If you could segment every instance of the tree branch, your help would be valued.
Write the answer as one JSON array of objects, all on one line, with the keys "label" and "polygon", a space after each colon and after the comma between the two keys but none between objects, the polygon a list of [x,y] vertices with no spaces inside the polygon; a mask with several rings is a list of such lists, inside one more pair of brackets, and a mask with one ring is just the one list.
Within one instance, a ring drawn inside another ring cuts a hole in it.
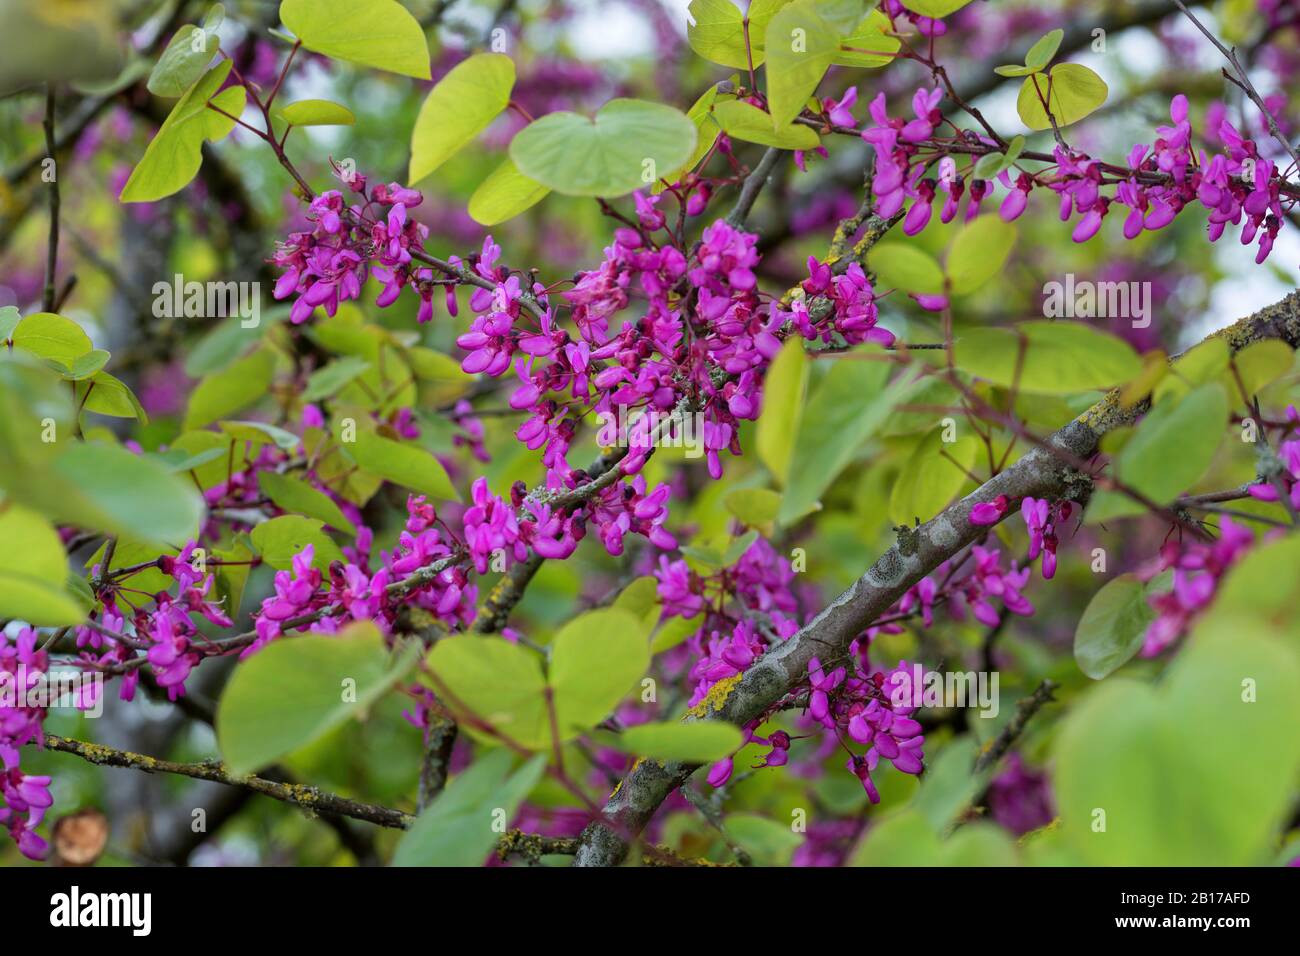
[{"label": "tree branch", "polygon": [[[48,198],[49,220],[46,269],[42,300],[42,311],[53,312],[56,307],[56,279],[59,239],[60,197],[57,167],[52,170],[48,185]],[[45,115],[43,125],[47,157],[52,162],[56,162],[55,114],[56,102],[53,84],[47,84]]]},{"label": "tree branch", "polygon": [[1060,685],[1048,679],[1044,679],[1030,696],[1019,701],[1015,715],[1003,730],[977,758],[972,771],[977,774],[993,767],[1010,749],[1023,732],[1029,721],[1045,704],[1054,700],[1054,692]]},{"label": "tree branch", "polygon": [[[969,522],[972,507],[1004,495],[1013,500],[1026,497],[1086,499],[1091,490],[1091,479],[1069,467],[1047,448],[1035,447],[1010,467],[915,530],[900,534],[898,542],[881,556],[866,573],[791,638],[763,655],[745,672],[716,683],[703,701],[684,716],[686,720],[724,720],[740,726],[760,717],[807,678],[808,661],[816,655],[824,660],[846,652],[849,643],[900,599],[908,589],[962,549],[982,538],[988,529]],[[685,782],[699,765],[640,759],[608,798],[602,817],[585,828],[575,863],[580,866],[618,865],[628,849],[618,832],[639,833],[671,792]],[[1047,444],[1080,460],[1092,457],[1105,433],[1135,420],[1146,409],[1146,401],[1123,407],[1117,388],[1083,414],[1051,435]],[[1300,345],[1300,291],[1212,335],[1224,339],[1233,353],[1254,342],[1269,339],[1283,340],[1293,349]]]},{"label": "tree branch", "polygon": [[413,816],[399,810],[353,800],[309,785],[277,782],[253,775],[233,775],[219,762],[180,763],[50,734],[45,734],[45,747],[51,750],[72,754],[95,765],[139,770],[148,773],[167,773],[239,787],[293,805],[310,812],[343,816],[391,828],[406,829],[415,821]]}]

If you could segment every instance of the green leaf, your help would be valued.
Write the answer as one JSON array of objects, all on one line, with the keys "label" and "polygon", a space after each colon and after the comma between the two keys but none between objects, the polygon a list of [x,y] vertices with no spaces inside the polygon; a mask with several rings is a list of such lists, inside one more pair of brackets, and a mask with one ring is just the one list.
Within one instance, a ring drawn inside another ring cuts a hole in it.
[{"label": "green leaf", "polygon": [[[246,469],[249,465],[249,451],[243,442],[237,442],[227,434],[208,431],[186,431],[176,438],[169,447],[169,452],[179,452],[199,460],[188,465],[185,470],[191,477],[186,480],[195,481],[205,490],[228,480],[230,474]],[[178,470],[174,464],[168,463],[169,469]],[[217,456],[209,457],[215,451]]]},{"label": "green leaf", "polygon": [[[180,552],[178,548],[163,547],[143,541],[128,534],[119,534],[116,539],[113,558],[107,571],[142,565],[155,560],[161,555],[174,556]],[[122,582],[133,591],[145,592],[139,595],[128,592],[122,592],[121,597],[135,604],[150,600],[155,593],[171,590],[176,583],[174,578],[154,566],[133,573]],[[105,541],[85,563],[84,567],[87,572],[92,572],[97,565],[102,565],[107,545]]]},{"label": "green leaf", "polygon": [[46,359],[52,359],[70,369],[79,358],[92,350],[93,345],[89,337],[77,322],[54,313],[42,312],[24,317],[12,331],[12,341],[15,348],[20,348]]},{"label": "green leaf", "polygon": [[809,363],[799,336],[792,336],[786,342],[770,367],[764,383],[763,407],[756,428],[756,446],[759,457],[777,481],[784,484],[787,478],[805,397],[809,372]]},{"label": "green leaf", "polygon": [[268,423],[256,421],[222,421],[219,425],[222,431],[230,435],[238,441],[251,442],[255,447],[270,443],[285,451],[296,451],[303,442],[295,433]]},{"label": "green leaf", "polygon": [[188,478],[175,475],[161,463],[132,453],[123,448],[104,444],[78,442],[65,449],[54,461],[50,472],[41,477],[47,494],[45,513],[69,522],[112,533],[128,533],[149,541],[167,544],[182,543],[196,535],[204,509],[204,503]]},{"label": "green leaf", "polygon": [[[1213,381],[1196,389],[1181,400],[1169,399],[1159,402],[1147,413],[1112,463],[1112,471],[1121,482],[1161,505],[1166,505],[1193,486],[1208,470],[1223,436],[1228,417],[1229,405],[1222,386]],[[1147,509],[1116,490],[1097,493],[1088,509],[1088,522],[1096,522],[1128,514],[1141,514]]]},{"label": "green leaf", "polygon": [[878,245],[871,251],[869,262],[870,268],[883,286],[917,294],[941,294],[944,287],[943,271],[933,257],[915,245],[899,242],[886,242]]},{"label": "green leaf", "polygon": [[777,522],[787,525],[818,506],[819,498],[858,453],[863,443],[883,424],[895,405],[915,386],[916,382],[902,377],[892,385],[886,385],[891,367],[890,362],[867,358],[880,351],[867,347],[862,350],[831,361],[828,372],[812,393],[800,421],[791,459],[792,463]]},{"label": "green leaf", "polygon": [[586,196],[620,196],[656,181],[662,175],[680,168],[693,154],[698,136],[695,125],[684,113],[664,105],[635,99],[614,99],[604,105],[592,120],[572,112],[555,112],[539,118],[517,134],[510,144],[509,154],[520,173],[559,193]]},{"label": "green leaf", "polygon": [[468,203],[468,212],[475,221],[483,225],[491,226],[513,218],[537,203],[549,193],[549,189],[521,174],[511,159],[505,158],[475,190]]},{"label": "green leaf", "polygon": [[742,69],[748,68],[752,54],[755,69],[762,63],[762,54],[752,36],[748,54],[746,49],[742,14],[739,8],[729,0],[691,0],[688,6],[687,38],[691,49],[704,58],[720,65]]},{"label": "green leaf", "polygon": [[969,294],[979,288],[995,275],[1000,273],[1016,240],[1017,227],[995,216],[983,216],[964,226],[958,233],[947,258],[947,272],[952,293],[959,295]]},{"label": "green leaf", "polygon": [[818,134],[808,126],[790,124],[774,130],[772,118],[769,114],[744,101],[733,99],[717,103],[713,108],[713,117],[723,131],[733,138],[789,150],[813,150],[821,143]]},{"label": "green leaf", "polygon": [[432,173],[478,135],[507,107],[515,80],[515,65],[509,57],[498,53],[479,53],[458,64],[437,83],[424,100],[413,128],[408,180],[413,185]]},{"label": "green leaf", "polygon": [[236,316],[223,320],[196,342],[184,360],[184,368],[187,375],[193,378],[198,378],[226,367],[233,363],[252,345],[260,341],[266,330],[278,324],[288,317],[289,309],[281,307],[263,311],[262,320],[256,328],[243,328],[243,320]]},{"label": "green leaf", "polygon": [[271,472],[259,472],[258,479],[260,488],[276,505],[287,512],[298,513],[307,517],[319,519],[330,526],[355,535],[356,529],[339,508],[337,504],[322,492],[303,481],[288,475]]},{"label": "green leaf", "polygon": [[355,116],[349,109],[341,105],[327,100],[317,99],[308,99],[291,103],[278,110],[278,114],[285,122],[295,126],[349,125],[355,125]]},{"label": "green leaf", "polygon": [[792,829],[789,825],[755,813],[731,813],[725,819],[725,825],[729,836],[750,854],[759,866],[788,866],[793,853],[804,841],[804,837]]},{"label": "green leaf", "polygon": [[477,867],[482,865],[499,838],[497,826],[499,812],[509,821],[513,819],[519,806],[540,780],[546,765],[545,755],[535,756],[509,777],[513,756],[507,749],[497,749],[476,757],[469,767],[452,779],[433,803],[421,814],[399,842],[392,861],[393,866]]},{"label": "green leaf", "polygon": [[22,318],[21,313],[14,305],[0,307],[0,343],[7,342]]},{"label": "green leaf", "polygon": [[934,18],[941,18],[946,17],[969,4],[972,0],[905,0],[904,5],[909,9],[923,16]]},{"label": "green leaf", "polygon": [[644,673],[649,663],[647,626],[637,616],[623,608],[609,608],[586,613],[570,621],[554,638],[549,685],[543,678],[539,659],[533,652],[501,639],[459,635],[439,642],[429,656],[428,664],[433,686],[453,710],[468,719],[462,723],[477,739],[494,739],[481,725],[485,723],[527,749],[546,749],[553,741],[548,695],[554,704],[555,722],[561,742],[586,732],[610,714]]},{"label": "green leaf", "polygon": [[103,368],[111,356],[108,351],[100,349],[94,349],[76,358],[71,365],[69,371],[64,377],[69,380],[75,381],[91,377]]},{"label": "green leaf", "polygon": [[881,11],[873,9],[857,25],[852,31],[841,40],[839,49],[833,61],[835,65],[863,68],[877,68],[885,66],[894,61],[894,55],[901,45],[901,41],[896,37],[887,35],[885,31],[892,29],[891,21]]},{"label": "green leaf", "polygon": [[1050,81],[1050,108],[1058,128],[1067,126],[1081,120],[1104,104],[1108,95],[1108,88],[1102,78],[1089,68],[1076,63],[1061,63],[1053,67],[1049,73],[1032,75],[1026,78],[1017,101],[1017,110],[1026,127],[1036,131],[1050,129],[1052,125],[1043,106],[1043,100],[1047,99]]},{"label": "green leaf", "polygon": [[[227,136],[235,124],[230,116],[238,117],[243,111],[246,97],[242,85],[220,90],[232,66],[231,60],[222,60],[194,84],[176,104],[129,177],[119,196],[121,203],[151,202],[176,193],[192,180],[201,166],[201,150],[205,141],[216,141]],[[229,116],[208,109],[209,101]]]},{"label": "green leaf", "polygon": [[437,499],[459,501],[460,497],[441,463],[432,454],[417,446],[388,439],[370,431],[358,430],[355,442],[344,445],[347,454],[362,468],[394,483]]},{"label": "green leaf", "polygon": [[735,565],[759,537],[759,531],[751,530],[733,539],[721,556],[721,566],[728,567]]},{"label": "green leaf", "polygon": [[976,163],[972,174],[975,179],[990,179],[994,178],[1010,166],[1005,154],[998,152],[983,155]]},{"label": "green leaf", "polygon": [[370,368],[370,362],[358,356],[343,356],[314,371],[310,376],[301,396],[303,401],[312,402],[331,397],[355,378]]},{"label": "green leaf", "polygon": [[979,161],[975,165],[974,178],[979,179],[991,179],[1003,170],[1011,168],[1019,158],[1024,150],[1024,137],[1013,137],[1006,147],[1006,153],[991,152],[979,157]]},{"label": "green leaf", "polygon": [[1210,628],[1201,625],[1173,662],[1158,689],[1116,677],[1098,686],[1072,710],[1055,742],[1053,788],[1059,810],[1061,837],[1089,866],[1257,866],[1270,859],[1292,805],[1295,779],[1300,770],[1300,735],[1278,731],[1300,725],[1300,671],[1293,652],[1244,622],[1230,620]]},{"label": "green leaf", "polygon": [[690,19],[687,26],[688,43],[697,54],[714,63],[739,69],[749,69],[751,56],[754,69],[763,63],[765,56],[765,30],[772,17],[788,0],[754,0],[747,10],[749,46],[747,54],[742,14],[738,7],[729,0],[692,0],[688,8]]},{"label": "green leaf", "polygon": [[731,490],[723,501],[728,511],[748,527],[761,529],[770,528],[775,520],[781,504],[781,495],[774,490],[762,488],[748,488]]},{"label": "green leaf", "polygon": [[1142,363],[1132,347],[1117,337],[1082,324],[1066,322],[1032,321],[1018,324],[1014,329],[986,328],[961,330],[954,345],[955,364],[959,370],[1006,387],[1015,385],[1017,361],[1023,334],[1025,349],[1019,384],[1021,390],[1028,393],[1061,394],[1108,387],[1126,382],[1141,373]]},{"label": "green leaf", "polygon": [[457,635],[439,641],[428,656],[427,663],[432,685],[450,709],[461,718],[461,727],[477,739],[491,741],[495,739],[480,727],[481,722],[505,734],[520,746],[535,750],[546,749],[552,740],[545,696],[546,685],[538,656],[528,649],[500,638]]},{"label": "green leaf", "polygon": [[741,732],[733,725],[722,721],[708,720],[672,721],[641,724],[625,729],[618,738],[617,745],[626,752],[656,760],[700,764],[717,761],[737,751],[744,742]]},{"label": "green leaf", "polygon": [[552,691],[561,742],[589,730],[609,715],[644,674],[649,664],[648,634],[639,618],[623,609],[609,608],[587,612],[571,620],[562,628],[553,641],[549,681]]},{"label": "green leaf", "polygon": [[661,622],[654,635],[651,645],[651,654],[658,654],[682,643],[699,630],[702,623],[698,615],[692,618],[671,617]]},{"label": "green leaf", "polygon": [[767,95],[774,128],[780,129],[788,125],[797,117],[816,90],[826,71],[839,54],[839,35],[819,15],[808,0],[803,0],[784,7],[774,15],[767,27],[765,38],[767,57]]},{"label": "green leaf", "polygon": [[818,14],[837,35],[842,35],[852,30],[864,17],[865,0],[815,0],[815,6]]},{"label": "green leaf", "polygon": [[1093,596],[1078,623],[1074,638],[1074,657],[1082,672],[1094,680],[1101,680],[1120,668],[1141,649],[1146,631],[1156,614],[1147,601],[1148,588],[1134,574],[1124,574],[1110,581]]},{"label": "green leaf", "polygon": [[289,570],[292,566],[293,558],[309,545],[314,548],[312,566],[327,574],[331,561],[344,559],[336,544],[322,531],[323,521],[294,515],[286,515],[274,518],[257,525],[251,532],[251,539],[258,552],[266,563],[277,570]]},{"label": "green leaf", "polygon": [[1051,31],[1035,42],[1026,55],[1025,64],[1031,71],[1040,71],[1050,62],[1059,48],[1064,37],[1064,30],[1059,28]]},{"label": "green leaf", "polygon": [[330,57],[424,80],[431,78],[428,46],[423,31],[414,16],[395,0],[283,0],[280,6],[280,20],[308,49]]},{"label": "green leaf", "polygon": [[1001,65],[994,68],[994,72],[998,75],[1006,77],[1020,77],[1030,75],[1038,71],[1033,70],[1026,66],[1014,64],[1008,65]]},{"label": "green leaf", "polygon": [[1221,376],[1221,381],[1229,395],[1239,395],[1238,378],[1246,395],[1253,396],[1291,369],[1295,361],[1295,354],[1287,344],[1279,340],[1264,340],[1251,343],[1231,357],[1231,362],[1236,371],[1235,378],[1230,371]]},{"label": "green leaf", "polygon": [[[1283,628],[1293,625],[1294,596],[1291,588],[1277,586],[1279,582],[1300,580],[1300,535],[1291,534],[1259,543],[1232,567],[1217,589],[1208,617],[1228,628],[1247,620],[1255,620]],[[1293,626],[1292,637],[1300,637]]]},{"label": "green leaf", "polygon": [[417,645],[408,645],[394,654],[388,650],[374,624],[358,621],[338,634],[313,634],[280,637],[237,666],[219,702],[215,726],[219,748],[231,773],[249,773],[309,744],[352,717],[362,715],[409,671],[418,658]]},{"label": "green leaf", "polygon": [[214,32],[208,32],[203,27],[187,24],[180,27],[172,37],[149,76],[146,86],[150,92],[160,97],[175,98],[182,96],[203,74],[220,46],[220,39]]},{"label": "green leaf", "polygon": [[924,779],[918,792],[912,801],[911,807],[921,812],[937,835],[942,836],[985,788],[994,768],[990,767],[978,775],[972,771],[977,755],[978,745],[972,736],[966,734],[940,749],[937,758],[927,758]]},{"label": "green leaf", "polygon": [[190,395],[183,427],[187,429],[198,428],[241,410],[266,396],[274,373],[275,357],[270,350],[260,350],[201,380]]},{"label": "green leaf", "polygon": [[6,465],[0,469],[0,486],[9,491],[42,470],[57,453],[58,444],[48,441],[48,425],[53,425],[55,438],[71,434],[76,415],[69,390],[56,374],[39,359],[25,351],[0,348],[0,454]]},{"label": "green leaf", "polygon": [[131,389],[115,377],[102,370],[77,383],[77,400],[86,411],[122,418],[134,418],[143,424],[148,424],[148,416],[138,398]]},{"label": "green leaf", "polygon": [[938,836],[925,816],[917,809],[909,808],[887,816],[869,828],[864,839],[851,858],[851,865],[859,867],[937,866],[941,852],[941,844]]},{"label": "green leaf", "polygon": [[627,612],[639,621],[652,611],[658,612],[657,579],[650,574],[635,579],[622,590],[614,601],[612,607]]},{"label": "green leaf", "polygon": [[22,620],[34,626],[62,626],[76,624],[85,619],[85,610],[66,590],[65,583],[68,573],[67,559],[61,539],[51,524],[35,512],[8,501],[0,511],[0,539],[5,545],[0,551],[0,618]]},{"label": "green leaf", "polygon": [[212,556],[222,563],[216,565],[214,576],[217,593],[230,617],[235,618],[240,609],[244,592],[251,569],[251,562],[256,556],[252,549],[246,545],[247,539],[243,534],[236,536],[230,548],[213,548]]},{"label": "green leaf", "polygon": [[953,500],[969,480],[967,473],[974,464],[980,447],[978,437],[966,434],[952,442],[943,442],[944,428],[936,428],[927,433],[914,450],[903,470],[908,479],[895,482],[891,491],[889,512],[892,522],[911,526],[916,518],[925,521],[937,514]]},{"label": "green leaf", "polygon": [[652,192],[657,194],[663,190],[665,182],[672,184],[677,182],[709,153],[720,132],[720,128],[712,114],[712,108],[719,94],[717,85],[711,85],[703,92],[687,112],[687,117],[695,124],[697,132],[696,146],[689,159],[676,170],[657,181],[652,188]]},{"label": "green leaf", "polygon": [[[1152,392],[1151,403],[1157,405],[1169,400],[1177,401],[1185,396],[1195,387],[1220,377],[1228,370],[1231,358],[1227,342],[1219,336],[1202,342],[1183,353],[1169,369],[1170,373],[1160,379]],[[1233,396],[1238,394],[1236,383],[1229,373],[1227,377]]]}]

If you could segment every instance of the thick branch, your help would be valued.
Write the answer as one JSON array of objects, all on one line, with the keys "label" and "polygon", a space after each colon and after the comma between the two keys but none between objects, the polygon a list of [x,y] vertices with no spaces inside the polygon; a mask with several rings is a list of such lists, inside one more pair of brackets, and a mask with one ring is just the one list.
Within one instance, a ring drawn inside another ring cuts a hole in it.
[{"label": "thick branch", "polygon": [[[897,543],[882,555],[867,572],[795,635],[760,658],[745,673],[720,681],[685,719],[724,720],[740,726],[760,717],[807,678],[808,661],[816,655],[825,660],[846,652],[849,643],[900,599],[911,586],[986,533],[987,529],[969,522],[972,507],[1004,495],[1013,500],[1025,497],[1087,499],[1092,480],[1068,467],[1051,449],[1037,446],[1015,463],[914,531],[901,532]],[[603,818],[586,827],[575,863],[581,866],[617,865],[628,850],[618,832],[640,833],[666,797],[689,778],[698,765],[639,760],[606,802]],[[1118,388],[1049,438],[1047,445],[1078,460],[1094,456],[1102,435],[1137,418],[1146,405],[1121,406]],[[1295,349],[1300,343],[1300,295],[1299,291],[1217,333],[1234,353],[1257,340],[1280,339]]]}]

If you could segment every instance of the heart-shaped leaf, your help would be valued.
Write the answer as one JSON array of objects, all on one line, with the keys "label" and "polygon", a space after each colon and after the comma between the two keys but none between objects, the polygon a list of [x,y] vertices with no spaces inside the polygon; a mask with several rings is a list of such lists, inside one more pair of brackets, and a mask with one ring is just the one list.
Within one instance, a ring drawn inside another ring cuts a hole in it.
[{"label": "heart-shaped leaf", "polygon": [[1105,103],[1108,95],[1108,87],[1099,75],[1084,65],[1063,62],[1053,67],[1049,73],[1028,76],[1022,86],[1017,102],[1017,110],[1023,122],[1032,130],[1046,130],[1052,127],[1043,103],[1048,102],[1057,127],[1067,126],[1087,116]]},{"label": "heart-shaped leaf", "polygon": [[615,99],[605,104],[592,119],[569,112],[557,112],[543,116],[518,133],[510,144],[510,156],[521,174],[559,193],[587,196],[619,196],[648,185],[681,166],[690,158],[695,148],[697,133],[695,124],[682,112],[664,105],[633,99]]}]

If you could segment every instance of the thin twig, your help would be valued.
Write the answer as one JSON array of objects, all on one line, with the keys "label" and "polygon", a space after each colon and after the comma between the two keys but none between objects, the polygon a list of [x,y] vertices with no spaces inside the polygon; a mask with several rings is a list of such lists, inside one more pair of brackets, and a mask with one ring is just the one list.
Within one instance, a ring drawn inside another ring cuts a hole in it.
[{"label": "thin twig", "polygon": [[[49,226],[45,278],[42,301],[42,311],[53,312],[56,307],[56,279],[59,237],[60,199],[57,164],[51,170],[48,187]],[[47,158],[52,163],[56,163],[55,111],[56,105],[54,87],[51,82],[47,86],[45,115],[43,124]]]},{"label": "thin twig", "polygon": [[977,774],[993,767],[1010,749],[1021,735],[1030,720],[1045,704],[1054,700],[1054,692],[1060,685],[1049,679],[1044,679],[1030,696],[1018,701],[1015,715],[994,740],[977,758],[972,771]]}]

